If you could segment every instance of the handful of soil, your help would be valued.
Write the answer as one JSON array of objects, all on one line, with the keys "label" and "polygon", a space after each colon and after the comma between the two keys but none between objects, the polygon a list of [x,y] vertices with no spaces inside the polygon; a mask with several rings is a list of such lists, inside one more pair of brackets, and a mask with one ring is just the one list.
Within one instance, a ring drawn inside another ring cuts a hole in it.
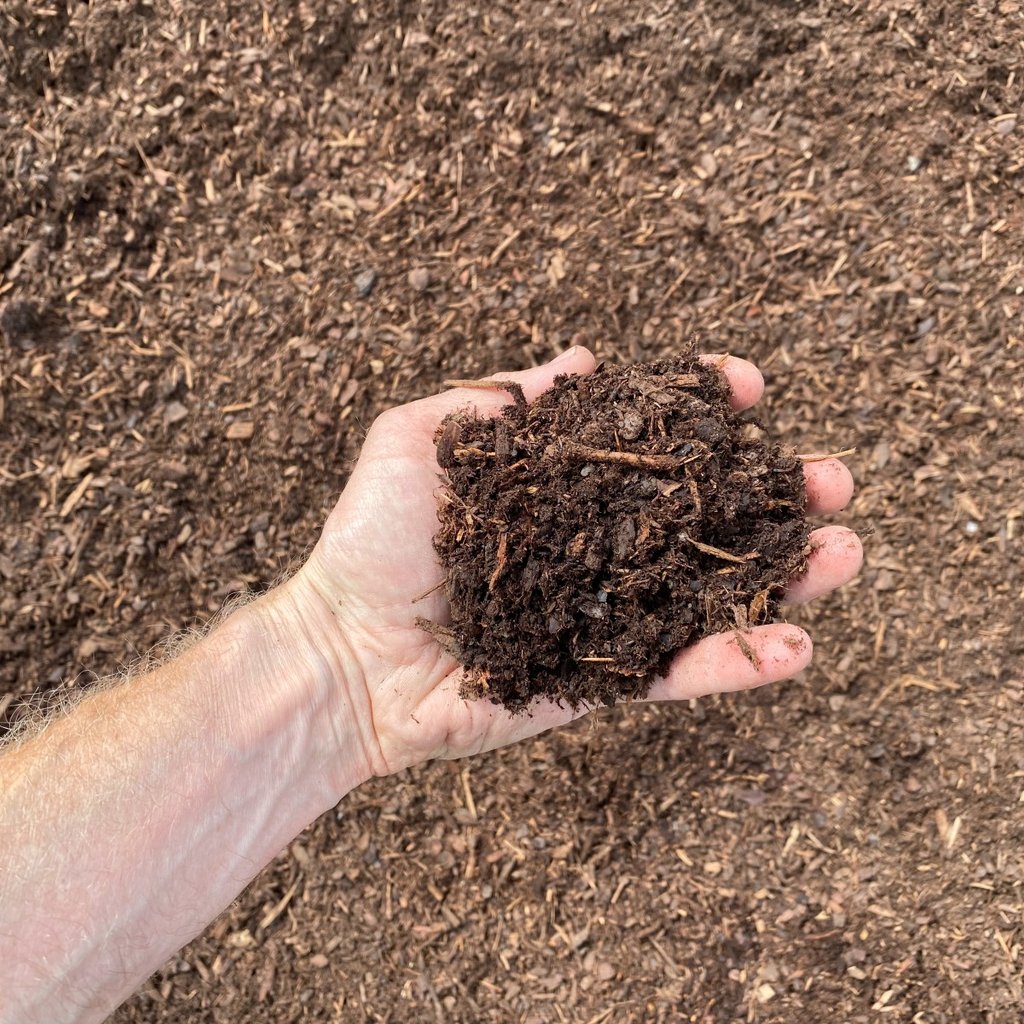
[{"label": "handful of soil", "polygon": [[[677,650],[712,632],[742,629],[772,620],[788,582],[805,569],[809,552],[803,467],[795,455],[755,437],[751,420],[731,412],[725,378],[692,356],[645,364],[599,368],[590,375],[557,378],[553,387],[529,406],[517,385],[502,385],[516,400],[493,419],[459,413],[445,419],[437,434],[437,460],[447,477],[434,545],[446,571],[451,626],[423,623],[468,669],[464,697],[485,697],[515,712],[542,695],[575,707],[643,697]],[[737,631],[737,642],[750,659],[755,655]]]}]

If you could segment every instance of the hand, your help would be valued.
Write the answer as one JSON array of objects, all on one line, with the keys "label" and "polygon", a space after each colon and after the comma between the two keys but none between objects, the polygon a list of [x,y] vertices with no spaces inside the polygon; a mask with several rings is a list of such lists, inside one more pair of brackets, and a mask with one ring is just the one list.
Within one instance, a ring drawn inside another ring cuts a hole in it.
[{"label": "hand", "polygon": [[[492,415],[511,399],[501,392],[454,390],[385,412],[371,427],[358,462],[312,556],[294,581],[305,629],[313,631],[329,665],[336,665],[340,700],[334,714],[346,718],[349,735],[355,715],[370,774],[387,774],[428,759],[460,757],[498,747],[565,723],[585,713],[538,700],[527,713],[514,716],[490,702],[460,699],[461,668],[415,621],[418,615],[442,623],[448,619],[442,572],[431,544],[437,525],[436,492],[440,484],[434,441],[436,427],[448,413],[471,404],[482,415]],[[651,690],[648,700],[684,700],[714,693],[750,688],[791,677],[809,664],[813,645],[803,630],[783,623],[753,628],[747,639],[757,658],[748,658],[731,634],[713,635],[682,651]],[[790,588],[788,600],[801,603],[830,591],[851,579],[859,570],[863,551],[857,536],[848,529],[832,526],[814,531],[809,568]],[[853,493],[850,471],[835,459],[805,466],[809,515],[833,513],[844,507]],[[546,365],[522,372],[494,375],[521,384],[529,401],[548,388],[557,375],[590,373],[596,365],[591,353],[576,347]],[[722,368],[731,385],[733,406],[739,411],[760,399],[764,380],[752,363],[729,357]]]}]

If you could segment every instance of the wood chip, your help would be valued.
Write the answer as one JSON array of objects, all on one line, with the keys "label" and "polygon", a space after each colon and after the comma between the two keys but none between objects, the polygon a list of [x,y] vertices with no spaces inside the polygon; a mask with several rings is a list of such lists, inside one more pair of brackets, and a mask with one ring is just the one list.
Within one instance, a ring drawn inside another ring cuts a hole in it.
[{"label": "wood chip", "polygon": [[95,474],[89,472],[79,483],[64,501],[59,513],[62,518],[66,518],[75,507],[86,492],[94,480]]},{"label": "wood chip", "polygon": [[229,424],[225,433],[225,437],[229,440],[249,440],[253,435],[255,426],[253,421],[245,420],[240,420]]}]

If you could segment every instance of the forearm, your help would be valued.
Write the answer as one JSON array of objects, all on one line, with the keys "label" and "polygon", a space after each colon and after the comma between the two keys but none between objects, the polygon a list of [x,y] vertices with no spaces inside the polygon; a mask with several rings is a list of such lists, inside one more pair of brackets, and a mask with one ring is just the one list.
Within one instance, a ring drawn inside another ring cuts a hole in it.
[{"label": "forearm", "polygon": [[185,655],[148,675],[84,699],[72,713],[49,724],[44,732],[0,756],[0,1022],[45,1023],[100,1021],[172,953],[203,929],[297,833],[369,774],[356,727],[346,736],[337,691],[341,668],[323,661],[314,639],[289,608],[290,596],[284,588],[237,612]]}]

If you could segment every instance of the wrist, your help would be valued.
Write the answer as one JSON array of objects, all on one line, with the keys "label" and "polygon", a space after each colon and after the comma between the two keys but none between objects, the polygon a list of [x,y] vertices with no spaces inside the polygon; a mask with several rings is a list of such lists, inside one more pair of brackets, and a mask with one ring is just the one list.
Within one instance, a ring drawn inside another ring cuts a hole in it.
[{"label": "wrist", "polygon": [[358,667],[332,629],[324,624],[324,612],[300,574],[232,614],[205,642],[232,667],[238,665],[229,701],[248,718],[251,744],[257,745],[270,733],[288,732],[292,737],[292,753],[301,763],[301,775],[318,814],[332,807],[349,791],[376,774],[373,745],[367,743],[366,712],[350,694],[365,692]]}]

